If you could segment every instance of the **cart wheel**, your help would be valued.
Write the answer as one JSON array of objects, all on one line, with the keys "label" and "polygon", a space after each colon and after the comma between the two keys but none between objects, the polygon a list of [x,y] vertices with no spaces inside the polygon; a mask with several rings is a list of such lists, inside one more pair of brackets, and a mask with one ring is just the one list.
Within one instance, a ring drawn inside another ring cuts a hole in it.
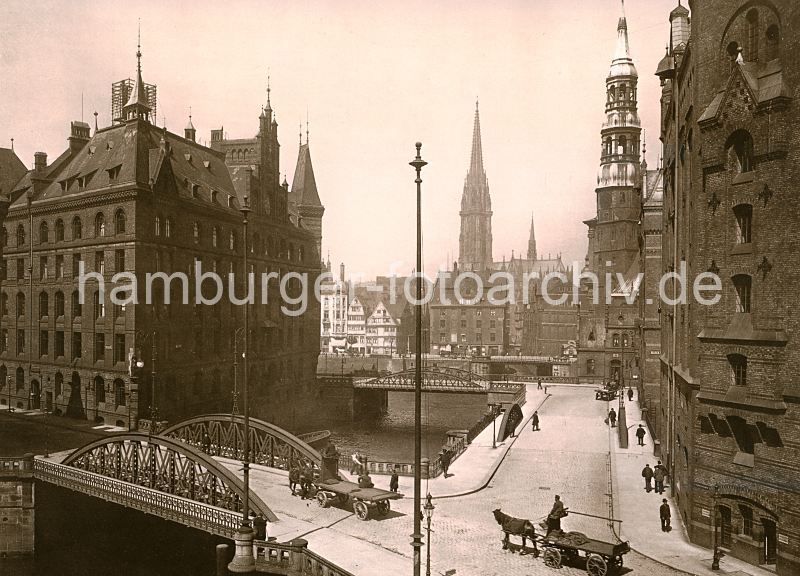
[{"label": "cart wheel", "polygon": [[592,576],[606,576],[607,572],[607,564],[605,560],[602,556],[595,554],[591,554],[587,556],[586,565],[586,572]]},{"label": "cart wheel", "polygon": [[323,491],[319,491],[316,495],[317,501],[320,507],[325,508],[329,507],[330,503],[329,498],[327,493]]},{"label": "cart wheel", "polygon": [[377,503],[376,507],[379,515],[384,516],[389,513],[390,507],[390,502],[387,500],[382,500]]},{"label": "cart wheel", "polygon": [[551,568],[561,568],[561,554],[559,550],[551,547],[547,547],[544,552],[544,556],[543,557],[545,565]]},{"label": "cart wheel", "polygon": [[368,520],[369,512],[367,504],[361,501],[358,501],[353,504],[355,515],[361,520]]}]

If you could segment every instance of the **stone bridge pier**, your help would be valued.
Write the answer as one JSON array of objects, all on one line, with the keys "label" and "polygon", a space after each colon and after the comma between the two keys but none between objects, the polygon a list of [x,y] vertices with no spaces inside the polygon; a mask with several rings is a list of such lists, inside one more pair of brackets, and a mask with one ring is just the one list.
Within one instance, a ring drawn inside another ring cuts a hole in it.
[{"label": "stone bridge pier", "polygon": [[0,457],[0,557],[5,557],[31,555],[34,551],[34,518],[34,479],[33,454],[28,454],[18,458]]}]

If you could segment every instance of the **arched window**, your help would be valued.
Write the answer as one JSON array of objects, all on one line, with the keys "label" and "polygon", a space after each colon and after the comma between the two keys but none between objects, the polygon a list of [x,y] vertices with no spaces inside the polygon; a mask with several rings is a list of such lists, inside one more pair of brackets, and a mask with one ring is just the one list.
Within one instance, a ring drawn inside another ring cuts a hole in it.
[{"label": "arched window", "polygon": [[198,223],[194,222],[192,227],[193,233],[193,240],[195,244],[199,244],[200,234],[200,227]]},{"label": "arched window", "polygon": [[63,242],[65,238],[64,224],[63,220],[59,219],[55,221],[55,242]]},{"label": "arched window", "polygon": [[753,157],[753,141],[751,136],[746,130],[740,129],[732,133],[729,137],[726,143],[726,147],[729,151],[729,155],[733,156],[735,167],[739,173],[744,173],[752,171],[754,166]]},{"label": "arched window", "polygon": [[732,281],[734,286],[736,298],[736,312],[745,313],[749,313],[751,310],[751,289],[752,281],[750,275],[741,274],[732,276]]},{"label": "arched window", "polygon": [[605,140],[605,155],[609,155],[613,153],[613,143],[612,139],[609,135]]},{"label": "arched window", "polygon": [[113,381],[114,394],[115,402],[115,406],[125,406],[126,402],[125,385],[123,380],[118,378]]},{"label": "arched window", "polygon": [[72,222],[72,240],[82,239],[82,223],[79,217],[75,216]]},{"label": "arched window", "polygon": [[621,84],[618,90],[619,98],[619,100],[626,100],[627,98],[627,87],[625,83]]},{"label": "arched window", "polygon": [[22,224],[21,224],[17,226],[16,236],[16,240],[17,246],[23,246],[25,243],[25,230]]},{"label": "arched window", "polygon": [[628,347],[629,345],[629,338],[628,334],[623,334],[622,337],[622,346],[624,347]]},{"label": "arched window", "polygon": [[126,232],[126,218],[123,209],[118,209],[115,214],[115,234],[122,234]]},{"label": "arched window", "polygon": [[171,238],[171,220],[168,216],[165,220],[165,237],[169,238],[170,236]]},{"label": "arched window", "polygon": [[95,237],[105,237],[105,221],[103,213],[98,213],[95,218],[95,227],[94,231],[95,233]]},{"label": "arched window", "polygon": [[747,24],[747,48],[744,56],[747,61],[758,61],[759,19],[758,11],[754,8],[749,11],[746,16]]},{"label": "arched window", "polygon": [[39,294],[39,317],[41,318],[48,315],[49,311],[49,296],[47,292],[44,291]]},{"label": "arched window", "polygon": [[214,226],[212,229],[212,247],[217,248],[218,246],[218,227]]},{"label": "arched window", "polygon": [[745,386],[747,383],[747,358],[740,354],[729,354],[727,357],[731,371],[731,384],[738,386]]},{"label": "arched window", "polygon": [[154,221],[155,226],[154,233],[155,231],[155,236],[158,237],[161,235],[161,220],[160,216],[156,216],[155,219],[155,223]]},{"label": "arched window", "polygon": [[54,304],[55,308],[54,310],[54,314],[56,318],[63,317],[65,314],[65,302],[64,293],[61,291],[56,291],[54,299]]},{"label": "arched window", "polygon": [[736,220],[736,240],[737,244],[746,244],[751,242],[752,230],[752,206],[749,204],[742,204],[733,208],[734,215]]},{"label": "arched window", "polygon": [[780,31],[777,24],[773,24],[768,27],[766,31],[766,52],[765,57],[766,61],[769,61],[779,57],[780,37]]},{"label": "arched window", "polygon": [[74,290],[71,296],[71,313],[73,318],[77,318],[82,316],[82,304],[80,298],[80,293],[78,290]]},{"label": "arched window", "polygon": [[96,290],[93,295],[94,314],[95,320],[105,316],[104,309],[104,302],[101,298],[101,294],[100,290]]},{"label": "arched window", "polygon": [[55,384],[54,385],[54,395],[57,397],[62,395],[63,391],[63,375],[60,371],[55,374],[54,380]]},{"label": "arched window", "polygon": [[98,375],[94,380],[94,385],[95,401],[97,404],[101,403],[105,403],[105,383],[102,377]]},{"label": "arched window", "polygon": [[23,292],[18,292],[16,298],[16,305],[17,317],[25,316],[26,311],[26,301],[25,296]]},{"label": "arched window", "polygon": [[731,60],[735,60],[737,58],[739,51],[739,44],[735,41],[731,41],[726,48],[726,52]]},{"label": "arched window", "polygon": [[626,154],[627,152],[627,139],[624,135],[620,135],[618,139],[618,148],[617,153],[620,154]]},{"label": "arched window", "polygon": [[620,335],[616,333],[614,333],[612,339],[612,346],[615,347],[619,347],[620,345]]},{"label": "arched window", "polygon": [[229,249],[231,250],[235,250],[236,248],[236,236],[235,234],[232,230],[229,237]]},{"label": "arched window", "polygon": [[49,227],[46,221],[42,221],[40,225],[39,234],[39,243],[45,243],[49,242]]}]

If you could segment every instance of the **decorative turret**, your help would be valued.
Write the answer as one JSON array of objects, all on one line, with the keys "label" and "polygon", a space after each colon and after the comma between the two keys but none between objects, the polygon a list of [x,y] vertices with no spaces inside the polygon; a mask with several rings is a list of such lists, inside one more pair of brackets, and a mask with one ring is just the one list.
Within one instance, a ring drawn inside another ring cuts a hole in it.
[{"label": "decorative turret", "polygon": [[308,142],[300,146],[297,164],[289,197],[290,211],[299,217],[297,222],[302,222],[304,226],[315,234],[317,241],[317,253],[321,255],[322,219],[325,210],[318,193]]},{"label": "decorative turret", "polygon": [[531,219],[529,240],[527,254],[527,259],[533,261],[537,261],[536,240],[535,235],[533,214],[531,214]]},{"label": "decorative turret", "polygon": [[185,129],[185,139],[193,141],[196,141],[196,130],[192,123],[192,119],[191,108],[190,110],[189,119]]},{"label": "decorative turret", "polygon": [[137,76],[130,94],[128,101],[123,108],[123,118],[127,121],[139,119],[149,121],[149,117],[151,110],[141,72],[141,49],[140,40],[137,44]]},{"label": "decorative turret", "polygon": [[479,109],[476,100],[470,166],[465,182],[461,202],[461,227],[459,243],[459,266],[465,270],[485,270],[492,267],[492,259],[491,202],[488,183],[483,164]]}]

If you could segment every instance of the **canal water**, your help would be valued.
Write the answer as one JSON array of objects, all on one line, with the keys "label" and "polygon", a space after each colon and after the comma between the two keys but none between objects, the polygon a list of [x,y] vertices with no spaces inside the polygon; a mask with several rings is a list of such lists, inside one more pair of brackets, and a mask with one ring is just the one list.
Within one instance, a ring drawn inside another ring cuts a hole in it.
[{"label": "canal water", "polygon": [[[414,456],[414,392],[388,392],[388,412],[376,420],[357,420],[352,424],[330,424],[331,437],[340,452],[346,456],[357,450],[366,455],[370,461],[385,461],[403,463],[412,463]],[[487,397],[481,394],[428,393],[422,395],[422,457],[434,458],[445,442],[448,430],[471,428],[487,410]]]}]

